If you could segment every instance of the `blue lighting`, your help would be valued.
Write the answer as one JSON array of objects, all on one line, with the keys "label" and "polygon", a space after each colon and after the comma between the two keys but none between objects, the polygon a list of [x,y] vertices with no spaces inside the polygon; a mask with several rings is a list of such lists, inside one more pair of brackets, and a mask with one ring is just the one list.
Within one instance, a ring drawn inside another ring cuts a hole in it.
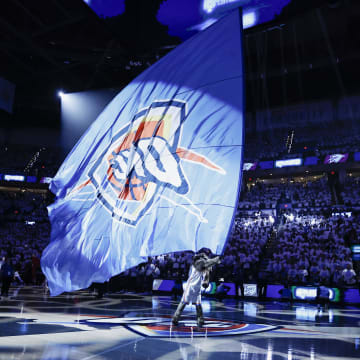
[{"label": "blue lighting", "polygon": [[255,25],[257,20],[257,17],[255,12],[248,12],[250,13],[245,13],[243,16],[243,28],[247,28],[251,27]]},{"label": "blue lighting", "polygon": [[125,10],[125,0],[105,0],[107,1],[101,0],[83,0],[87,5],[91,7],[94,12],[99,16],[102,17],[111,17],[116,16],[122,14]]},{"label": "blue lighting", "polygon": [[301,166],[302,164],[302,159],[300,158],[295,158],[293,159],[279,160],[275,161],[275,167],[278,168],[286,167],[291,166]]},{"label": "blue lighting", "polygon": [[204,0],[203,5],[203,9],[205,12],[210,13],[214,11],[217,7],[230,4],[232,3],[239,2],[239,0]]},{"label": "blue lighting", "polygon": [[[161,4],[156,17],[161,24],[168,26],[168,31],[169,35],[179,37],[184,40],[190,37],[196,32],[204,29],[213,23],[227,12],[237,7],[242,7],[244,15],[243,20],[244,29],[266,22],[273,20],[291,0],[167,0]],[[100,18],[113,17],[119,15],[125,12],[125,0],[83,0]]]}]

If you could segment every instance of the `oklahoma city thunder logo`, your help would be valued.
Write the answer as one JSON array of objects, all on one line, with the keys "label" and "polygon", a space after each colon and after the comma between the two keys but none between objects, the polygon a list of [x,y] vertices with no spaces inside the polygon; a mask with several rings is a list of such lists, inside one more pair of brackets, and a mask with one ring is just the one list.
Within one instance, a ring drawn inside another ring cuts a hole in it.
[{"label": "oklahoma city thunder logo", "polygon": [[[71,192],[74,193],[90,183],[96,188],[97,198],[111,214],[113,218],[128,225],[135,226],[149,211],[156,200],[162,198],[174,204],[181,206],[203,222],[207,222],[200,210],[186,195],[190,189],[190,184],[183,169],[181,161],[189,161],[225,175],[224,170],[205,157],[197,153],[181,147],[182,126],[186,116],[186,102],[178,100],[170,100],[168,101],[155,101],[148,107],[137,112],[133,119],[123,127],[113,136],[111,145],[101,155],[88,173],[89,180],[82,184]],[[168,192],[172,192],[171,200]]]},{"label": "oklahoma city thunder logo", "polygon": [[30,335],[28,333],[17,335],[19,344],[22,341],[32,341],[27,338],[31,336],[31,328],[37,328],[42,325],[50,326],[53,329],[47,333],[42,334],[42,342],[56,333],[64,334],[64,328],[66,327],[76,331],[87,332],[86,338],[93,339],[98,335],[92,335],[92,333],[98,334],[98,330],[107,330],[112,333],[112,337],[115,338],[117,333],[119,337],[124,336],[125,332],[127,338],[132,338],[132,333],[136,339],[140,334],[142,337],[161,338],[202,338],[230,336],[253,335],[258,333],[269,332],[281,336],[304,336],[304,334],[314,336],[316,335],[324,337],[324,333],[301,329],[291,328],[284,328],[275,325],[252,323],[246,323],[228,320],[209,318],[205,318],[205,325],[199,329],[195,319],[190,317],[184,318],[178,326],[171,325],[171,317],[166,315],[155,316],[150,314],[148,315],[132,312],[126,317],[120,317],[109,315],[99,314],[83,315],[63,314],[51,314],[38,312],[8,313],[1,313],[0,317],[5,317],[20,326],[25,324],[29,327]]},{"label": "oklahoma city thunder logo", "polygon": [[200,328],[198,327],[195,319],[189,318],[183,320],[178,327],[171,324],[171,319],[164,317],[158,317],[155,321],[141,324],[141,318],[137,320],[140,324],[136,324],[136,322],[130,322],[126,325],[128,329],[133,331],[138,334],[148,337],[166,338],[177,337],[187,338],[200,337],[234,336],[237,335],[246,335],[275,330],[279,327],[276,326],[261,324],[239,323],[227,320],[223,320],[210,318],[205,318],[205,325]]}]

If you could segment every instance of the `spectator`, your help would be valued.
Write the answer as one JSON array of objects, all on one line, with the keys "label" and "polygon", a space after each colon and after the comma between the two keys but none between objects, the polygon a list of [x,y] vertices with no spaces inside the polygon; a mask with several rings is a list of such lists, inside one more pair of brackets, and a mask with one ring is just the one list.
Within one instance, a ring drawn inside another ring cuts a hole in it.
[{"label": "spectator", "polygon": [[13,268],[8,259],[9,258],[5,258],[3,264],[1,268],[2,282],[1,296],[4,297],[8,297],[8,293],[10,286],[12,279],[13,281],[14,272]]},{"label": "spectator", "polygon": [[351,264],[347,264],[346,269],[343,270],[342,274],[344,282],[347,285],[352,285],[356,283],[356,274],[354,270],[352,269]]}]

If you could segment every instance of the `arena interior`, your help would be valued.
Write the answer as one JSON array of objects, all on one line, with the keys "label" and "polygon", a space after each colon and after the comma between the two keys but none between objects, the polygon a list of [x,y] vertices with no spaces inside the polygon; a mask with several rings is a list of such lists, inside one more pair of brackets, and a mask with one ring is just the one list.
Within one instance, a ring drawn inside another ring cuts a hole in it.
[{"label": "arena interior", "polygon": [[[221,263],[212,269],[208,286],[202,293],[205,326],[197,328],[194,307],[186,307],[181,327],[172,327],[171,318],[182,295],[194,254],[190,251],[160,254],[102,283],[94,283],[87,289],[50,296],[40,262],[42,251],[50,243],[51,227],[46,207],[55,201],[49,185],[70,149],[113,96],[142,72],[190,36],[173,35],[159,18],[174,0],[120,0],[124,9],[119,16],[99,15],[100,1],[93,1],[59,0],[29,2],[14,0],[1,5],[0,22],[0,250],[1,266],[7,259],[14,271],[9,291],[2,294],[0,305],[0,359],[213,359],[217,358],[253,360],[298,359],[358,359],[360,355],[360,34],[360,3],[356,0],[286,0],[274,17],[244,29],[245,96],[246,100],[245,139],[241,190],[232,229],[228,237]],[[178,23],[182,17],[191,18],[191,1],[180,2],[181,14],[169,20]],[[233,1],[236,6],[266,8],[271,1]],[[230,1],[208,3],[227,7]],[[205,249],[209,257],[216,255]]]}]

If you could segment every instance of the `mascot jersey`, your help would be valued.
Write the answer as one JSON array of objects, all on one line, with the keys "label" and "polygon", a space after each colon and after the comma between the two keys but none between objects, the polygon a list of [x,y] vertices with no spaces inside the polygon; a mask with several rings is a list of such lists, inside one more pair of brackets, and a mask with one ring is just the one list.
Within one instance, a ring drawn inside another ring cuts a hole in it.
[{"label": "mascot jersey", "polygon": [[189,277],[186,283],[183,295],[181,301],[185,303],[201,304],[201,287],[203,282],[209,282],[209,273],[212,266],[220,262],[220,258],[216,257],[212,259],[209,259],[205,256],[204,256],[194,262],[190,269]]},{"label": "mascot jersey", "polygon": [[205,273],[198,270],[192,265],[190,270],[190,274],[185,286],[184,292],[182,298],[181,302],[187,303],[200,304],[201,302],[201,286],[206,274]]}]

